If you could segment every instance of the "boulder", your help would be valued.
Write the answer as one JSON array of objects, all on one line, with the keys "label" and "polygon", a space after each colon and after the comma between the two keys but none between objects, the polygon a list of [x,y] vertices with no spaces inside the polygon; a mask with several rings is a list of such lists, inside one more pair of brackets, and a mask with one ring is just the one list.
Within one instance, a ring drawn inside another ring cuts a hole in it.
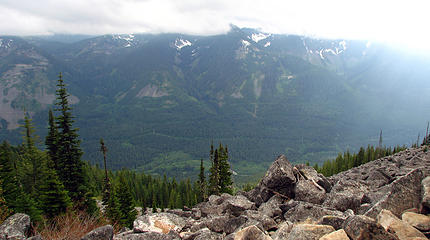
[{"label": "boulder", "polygon": [[32,237],[25,239],[28,240],[42,240],[44,239],[40,236],[42,235],[35,235],[37,236],[32,236]]},{"label": "boulder", "polygon": [[203,224],[209,229],[214,232],[220,233],[224,233],[229,234],[235,231],[241,226],[247,222],[248,218],[244,216],[235,217],[224,216],[220,216],[209,219]]},{"label": "boulder", "polygon": [[183,237],[183,239],[190,240],[222,240],[222,235],[211,231],[207,228],[204,228],[192,234],[187,237]]},{"label": "boulder", "polygon": [[262,198],[263,202],[268,201],[271,197],[277,193],[289,198],[294,198],[294,187],[296,182],[296,178],[293,171],[293,167],[284,155],[280,155],[272,164],[269,168],[265,175],[260,182],[259,185],[260,194]]},{"label": "boulder", "polygon": [[306,240],[318,240],[323,236],[327,234],[335,231],[335,229],[331,226],[326,225],[304,224],[296,224],[298,225],[294,225],[289,234],[287,239],[291,239],[291,240],[295,239]]},{"label": "boulder", "polygon": [[185,211],[181,209],[167,209],[165,212],[177,215],[184,218],[188,218],[192,216],[192,211]]},{"label": "boulder", "polygon": [[114,231],[112,226],[111,225],[107,225],[95,229],[85,235],[85,236],[80,239],[82,240],[111,240],[113,239]]},{"label": "boulder", "polygon": [[349,240],[349,238],[345,231],[342,229],[335,231],[327,234],[321,237],[319,240]]},{"label": "boulder", "polygon": [[368,191],[368,188],[362,184],[352,180],[343,180],[345,181],[340,180],[335,184],[325,200],[323,205],[327,207],[334,208],[342,212],[348,209],[352,209],[355,213],[360,206],[365,192]]},{"label": "boulder", "polygon": [[419,208],[421,201],[421,186],[417,183],[421,182],[423,177],[423,173],[421,169],[416,169],[409,172],[405,175],[399,178],[393,182],[389,185],[389,191],[386,195],[364,214],[365,215],[374,218],[384,209],[388,210],[398,217],[400,217],[403,211],[413,208]]},{"label": "boulder", "polygon": [[425,232],[430,231],[430,217],[425,215],[415,213],[411,212],[406,212],[402,214],[402,221],[403,221],[407,223],[421,231]]},{"label": "boulder", "polygon": [[251,209],[255,209],[255,204],[247,199],[246,197],[241,195],[236,195],[238,196],[231,197],[225,200],[218,208],[218,210],[222,213],[227,213],[231,214],[235,216],[239,216],[243,211]]},{"label": "boulder", "polygon": [[317,185],[323,188],[325,192],[330,192],[332,187],[332,186],[329,180],[323,175],[317,172],[313,167],[305,165],[306,164],[299,164],[294,167],[296,171],[296,175],[300,175],[295,177],[300,180],[302,179],[311,181]]},{"label": "boulder", "polygon": [[430,213],[430,176],[424,178],[421,183],[422,187],[422,212],[425,213]]},{"label": "boulder", "polygon": [[387,210],[382,210],[377,217],[377,219],[378,223],[382,225],[385,229],[391,233],[393,233],[401,240],[412,239],[410,238],[419,239],[427,239],[424,234],[419,231],[407,223],[402,221],[394,215],[394,214]]},{"label": "boulder", "polygon": [[144,215],[139,217],[134,221],[133,226],[133,230],[135,233],[148,232],[169,233],[172,230],[179,233],[186,224],[184,219],[174,214],[168,213],[154,213],[152,214]]},{"label": "boulder", "polygon": [[262,203],[258,209],[258,211],[267,216],[271,218],[277,219],[280,217],[282,217],[282,209],[281,211],[280,206],[283,202],[283,200],[280,196],[274,195],[268,201],[264,203]]},{"label": "boulder", "polygon": [[361,215],[355,215],[347,218],[344,223],[343,228],[349,237],[353,240],[371,239],[386,240],[398,240],[398,237],[386,231],[383,226],[379,224],[373,219],[369,217]]},{"label": "boulder", "polygon": [[284,221],[286,222],[282,222],[278,227],[278,230],[274,233],[273,238],[275,240],[280,240],[287,239],[290,232],[294,225],[293,223],[289,221]]},{"label": "boulder", "polygon": [[180,236],[176,233],[172,232],[170,232],[167,234],[156,232],[145,232],[143,233],[135,233],[127,234],[120,236],[116,236],[115,235],[114,240],[181,240]]},{"label": "boulder", "polygon": [[337,230],[341,229],[346,219],[346,217],[342,217],[338,216],[326,215],[328,216],[324,216],[317,221],[317,224],[325,225],[329,225],[333,227],[336,231]]},{"label": "boulder", "polygon": [[266,234],[260,229],[256,226],[254,225],[243,228],[242,230],[241,230],[228,236],[227,236],[226,240],[272,240],[272,238]]},{"label": "boulder", "polygon": [[301,179],[296,183],[294,191],[295,197],[294,199],[298,201],[303,201],[312,203],[317,204],[321,204],[325,199],[326,192],[325,191],[322,187],[318,185],[315,181],[306,179]]},{"label": "boulder", "polygon": [[271,218],[265,215],[258,211],[254,210],[248,210],[242,213],[250,219],[256,220],[257,222],[261,223],[265,231],[272,230],[277,228],[277,223]]},{"label": "boulder", "polygon": [[318,205],[305,202],[294,201],[289,203],[289,208],[284,215],[284,218],[294,223],[303,221],[307,219],[311,219],[311,220],[315,221],[319,220],[322,216],[329,215],[343,217],[344,215],[342,212],[332,209]]},{"label": "boulder", "polygon": [[0,239],[11,239],[15,240],[26,239],[26,237],[30,228],[30,218],[28,215],[21,213],[16,213],[5,220],[0,226]]}]

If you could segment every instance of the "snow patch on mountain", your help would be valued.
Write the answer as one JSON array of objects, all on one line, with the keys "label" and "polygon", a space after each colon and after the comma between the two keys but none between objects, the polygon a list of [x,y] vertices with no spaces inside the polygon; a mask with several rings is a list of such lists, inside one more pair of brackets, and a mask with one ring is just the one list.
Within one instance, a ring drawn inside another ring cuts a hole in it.
[{"label": "snow patch on mountain", "polygon": [[271,42],[267,42],[264,46],[265,47],[269,47],[271,44]]},{"label": "snow patch on mountain", "polygon": [[175,41],[175,46],[177,49],[178,50],[182,49],[183,47],[192,46],[192,44],[189,40],[185,40],[181,38],[177,38]]},{"label": "snow patch on mountain", "polygon": [[245,46],[245,48],[251,45],[251,43],[245,40],[242,40],[242,44],[244,48]]},{"label": "snow patch on mountain", "polygon": [[258,34],[253,33],[251,36],[251,38],[254,42],[258,43],[258,42],[267,38],[271,36],[271,34],[258,33]]},{"label": "snow patch on mountain", "polygon": [[12,39],[7,40],[3,39],[0,39],[0,47],[6,48],[10,48],[13,41]]},{"label": "snow patch on mountain", "polygon": [[124,47],[128,47],[132,46],[133,41],[134,41],[135,36],[132,34],[128,34],[126,35],[113,35],[113,39],[118,40],[125,41],[125,43]]}]

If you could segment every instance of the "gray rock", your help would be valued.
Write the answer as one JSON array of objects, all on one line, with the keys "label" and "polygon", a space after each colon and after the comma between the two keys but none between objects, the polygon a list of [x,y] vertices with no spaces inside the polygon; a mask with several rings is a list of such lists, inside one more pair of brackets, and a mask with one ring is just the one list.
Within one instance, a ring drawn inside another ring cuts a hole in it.
[{"label": "gray rock", "polygon": [[250,219],[256,220],[258,222],[262,225],[265,231],[273,230],[277,228],[277,223],[271,218],[265,215],[258,211],[254,210],[248,210],[242,213]]},{"label": "gray rock", "polygon": [[203,228],[187,237],[186,237],[182,239],[189,240],[220,240],[222,239],[222,235],[211,231],[207,228]]},{"label": "gray rock", "polygon": [[272,197],[266,202],[261,204],[257,211],[259,211],[263,214],[271,218],[278,219],[276,218],[282,217],[282,211],[280,208],[280,206],[283,202],[283,198],[280,197],[276,195]]},{"label": "gray rock", "polygon": [[260,192],[263,202],[265,202],[271,198],[274,194],[278,193],[289,198],[294,198],[294,187],[296,182],[296,178],[293,171],[293,167],[284,155],[280,155],[272,164],[269,168],[265,175],[262,179],[259,184]]},{"label": "gray rock", "polygon": [[190,211],[185,211],[181,209],[169,209],[165,211],[168,213],[169,213],[177,215],[184,218],[187,218],[192,216],[192,212]]},{"label": "gray rock", "polygon": [[294,224],[293,223],[289,221],[284,221],[286,222],[282,222],[278,227],[278,229],[273,235],[273,239],[276,240],[280,240],[287,239],[290,232],[293,227]]},{"label": "gray rock", "polygon": [[421,231],[424,232],[430,231],[430,217],[425,215],[420,214],[411,212],[406,212],[402,214],[402,221],[406,222],[407,223]]},{"label": "gray rock", "polygon": [[306,164],[299,164],[295,166],[295,170],[296,168],[300,176],[295,176],[300,180],[302,179],[299,177],[303,177],[304,180],[309,180],[315,183],[323,188],[325,192],[330,192],[332,187],[332,186],[329,180],[323,175],[317,172],[313,167],[305,165]]},{"label": "gray rock", "polygon": [[359,183],[352,180],[347,180],[345,181],[339,181],[333,186],[332,191],[328,194],[323,204],[325,206],[336,209],[340,211],[344,211],[351,208],[355,212],[361,206],[361,202],[364,194],[368,189],[367,187]]},{"label": "gray rock", "polygon": [[82,236],[81,240],[112,240],[113,238],[113,228],[111,225],[107,225],[95,229],[88,233],[83,237]]},{"label": "gray rock", "polygon": [[333,227],[336,231],[337,230],[341,229],[346,219],[346,217],[342,217],[336,216],[326,215],[328,216],[324,216],[318,220],[317,224],[325,225],[329,225]]},{"label": "gray rock", "polygon": [[303,221],[307,219],[312,219],[310,220],[316,221],[322,217],[326,215],[330,215],[342,217],[345,215],[342,212],[332,209],[327,208],[322,206],[310,203],[294,201],[292,204],[295,203],[295,205],[288,210],[284,215],[284,218],[294,223]]},{"label": "gray rock", "polygon": [[347,218],[344,223],[343,228],[349,237],[353,240],[369,239],[390,240],[399,240],[396,236],[392,234],[387,232],[384,228],[373,219],[362,215],[356,215]]},{"label": "gray rock", "polygon": [[42,240],[44,239],[40,236],[42,235],[35,235],[37,236],[33,236],[29,238],[26,239],[28,240]]},{"label": "gray rock", "polygon": [[398,217],[400,217],[403,211],[413,208],[419,208],[421,203],[421,188],[420,184],[416,184],[421,182],[423,178],[423,173],[421,169],[415,169],[406,174],[406,175],[399,178],[390,184],[390,191],[378,202],[363,215],[365,215],[374,218],[378,215],[381,210],[384,209],[388,210]]},{"label": "gray rock", "polygon": [[180,236],[172,232],[170,232],[167,234],[155,232],[146,232],[142,233],[134,233],[121,236],[116,236],[115,235],[114,240],[181,240]]},{"label": "gray rock", "polygon": [[316,204],[320,204],[325,200],[325,196],[326,194],[325,190],[314,181],[305,179],[302,179],[297,182],[294,190],[295,194],[295,200],[308,202]]},{"label": "gray rock", "polygon": [[395,234],[398,238],[402,240],[405,239],[416,239],[414,238],[422,239],[426,239],[425,235],[412,226],[407,223],[402,221],[389,211],[387,210],[382,210],[377,217],[377,222],[383,226],[385,230],[389,231],[391,233]]},{"label": "gray rock", "polygon": [[243,211],[251,209],[255,209],[255,204],[247,199],[246,197],[241,195],[236,195],[238,196],[231,197],[225,200],[218,208],[221,213],[227,213],[231,214],[235,216],[239,216]]},{"label": "gray rock", "polygon": [[211,219],[204,223],[207,228],[214,232],[220,233],[224,233],[229,234],[235,231],[241,226],[247,222],[248,218],[244,216],[235,217],[223,216],[218,216],[220,217],[215,217]]},{"label": "gray rock", "polygon": [[291,240],[295,239],[306,240],[317,240],[321,238],[323,236],[327,234],[335,231],[335,230],[332,226],[326,225],[304,224],[296,224],[298,225],[294,225],[289,234],[287,239],[291,239]]},{"label": "gray rock", "polygon": [[28,215],[21,213],[16,213],[5,220],[0,226],[0,238],[1,240],[6,239],[11,239],[15,240],[26,239],[30,226],[30,218]]},{"label": "gray rock", "polygon": [[261,230],[261,229],[254,225],[252,225],[247,227],[246,227],[237,232],[234,233],[226,237],[226,240],[271,240],[273,239]]},{"label": "gray rock", "polygon": [[427,214],[430,213],[430,176],[424,178],[421,183],[422,187],[422,212]]}]

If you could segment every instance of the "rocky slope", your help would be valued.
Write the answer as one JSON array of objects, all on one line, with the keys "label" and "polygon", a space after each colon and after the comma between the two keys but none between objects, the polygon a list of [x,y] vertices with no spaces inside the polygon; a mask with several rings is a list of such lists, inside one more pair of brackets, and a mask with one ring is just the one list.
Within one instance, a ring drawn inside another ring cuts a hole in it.
[{"label": "rocky slope", "polygon": [[[394,155],[376,160],[328,178],[318,173],[311,167],[301,164],[293,166],[283,154],[275,160],[256,188],[248,192],[240,192],[234,196],[226,194],[219,196],[210,196],[207,202],[200,203],[192,209],[180,210],[170,210],[160,213],[145,213],[135,220],[133,229],[114,235],[111,226],[102,227],[86,235],[83,239],[113,239],[120,240],[143,239],[186,239],[190,240],[209,239],[275,239],[392,239],[426,239],[430,234],[430,217],[425,214],[430,214],[430,153],[425,147],[407,150]],[[0,228],[0,239],[25,239],[24,235],[20,238],[7,238],[1,235],[7,233],[24,233],[24,230],[10,230],[13,221],[8,220]],[[23,215],[17,215],[21,219]]]}]

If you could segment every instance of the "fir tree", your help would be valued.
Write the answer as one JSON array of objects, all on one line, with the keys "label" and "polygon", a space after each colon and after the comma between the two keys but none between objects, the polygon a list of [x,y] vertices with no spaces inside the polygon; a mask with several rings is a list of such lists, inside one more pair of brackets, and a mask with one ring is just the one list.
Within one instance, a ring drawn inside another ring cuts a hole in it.
[{"label": "fir tree", "polygon": [[136,215],[135,207],[130,189],[123,175],[120,175],[118,190],[117,194],[118,198],[119,208],[121,214],[121,218],[120,221],[123,226],[128,226],[126,227],[132,228]]},{"label": "fir tree", "polygon": [[101,151],[103,155],[104,165],[104,171],[105,175],[104,180],[103,197],[102,200],[104,205],[106,205],[108,203],[110,196],[111,192],[111,188],[110,181],[108,176],[106,158],[107,148],[104,143],[103,139],[100,139],[100,151]]},{"label": "fir tree", "polygon": [[114,190],[113,192],[112,190],[112,194],[110,194],[110,197],[107,205],[105,211],[106,216],[109,218],[112,224],[119,224],[121,219],[121,213],[119,209],[120,209],[117,197]]},{"label": "fir tree", "polygon": [[205,171],[203,163],[203,159],[201,159],[200,170],[198,184],[199,192],[198,201],[201,202],[206,200],[206,186]]},{"label": "fir tree", "polygon": [[55,124],[55,118],[51,109],[49,111],[49,123],[48,134],[45,139],[45,144],[47,149],[47,153],[50,158],[54,164],[54,169],[59,172],[58,161],[58,130]]},{"label": "fir tree", "polygon": [[74,121],[71,112],[72,108],[69,106],[68,97],[69,95],[66,90],[64,82],[60,73],[57,86],[58,88],[56,92],[57,96],[57,100],[56,104],[58,108],[54,109],[59,112],[59,116],[56,118],[56,122],[59,132],[57,145],[58,149],[58,174],[65,188],[68,192],[71,199],[79,205],[79,203],[83,203],[87,189],[85,187],[85,178],[83,168],[83,164],[80,158],[81,158],[82,152],[80,146],[80,140],[78,140],[77,128],[73,128],[72,124]]},{"label": "fir tree", "polygon": [[221,143],[218,150],[219,158],[219,185],[220,193],[227,193],[231,194],[233,193],[232,186],[233,183],[231,177],[232,174],[230,169],[230,165],[228,161],[228,149],[226,146],[224,149]]},{"label": "fir tree", "polygon": [[[209,184],[209,195],[217,195],[220,193],[219,184],[219,157],[218,150],[215,150],[213,154],[213,158],[212,165],[210,169]],[[211,154],[213,149],[211,145]],[[212,153],[211,156],[212,158]]]},{"label": "fir tree", "polygon": [[[41,207],[44,213],[48,218],[52,218],[62,213],[66,212],[67,208],[71,206],[71,202],[67,192],[58,177],[56,172],[52,166],[46,170],[46,177],[43,184],[40,189],[39,199],[41,204]],[[54,165],[53,163],[49,165]]]}]

